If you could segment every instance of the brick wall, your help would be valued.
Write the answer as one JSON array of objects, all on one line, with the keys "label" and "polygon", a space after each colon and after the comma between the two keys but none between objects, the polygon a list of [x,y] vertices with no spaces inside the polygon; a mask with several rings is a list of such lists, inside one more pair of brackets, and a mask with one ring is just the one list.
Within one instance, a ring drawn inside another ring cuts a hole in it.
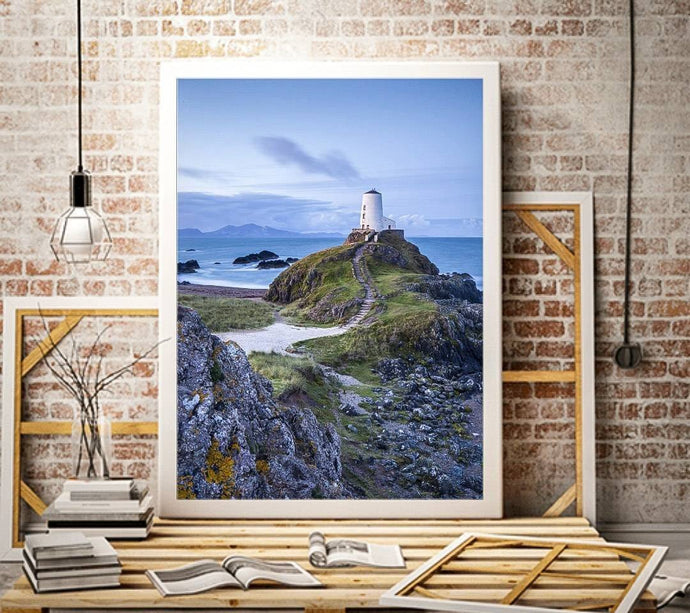
[{"label": "brick wall", "polygon": [[[690,4],[685,0],[638,1],[638,81],[635,172],[632,321],[634,339],[643,343],[646,360],[635,372],[620,372],[609,358],[621,335],[627,101],[627,2],[623,0],[135,0],[85,0],[85,164],[96,174],[94,192],[111,225],[116,244],[111,261],[75,273],[51,260],[47,238],[56,215],[67,205],[67,176],[76,163],[74,2],[70,0],[0,0],[0,281],[3,295],[147,295],[157,291],[157,174],[158,64],[161,59],[196,56],[249,56],[328,59],[500,59],[502,76],[504,190],[594,190],[596,203],[597,385],[599,508],[602,521],[686,521],[690,493],[690,358],[690,221]],[[572,477],[568,390],[556,385],[506,386],[506,511],[511,514],[540,513]],[[570,309],[563,278],[543,279],[533,284],[535,295],[524,294],[529,283],[507,267],[505,361],[515,363],[553,357],[567,361],[570,333],[563,315]],[[553,258],[512,220],[505,220],[505,248],[544,272]],[[31,447],[58,457],[65,450],[36,440]],[[154,459],[145,453],[138,463],[146,475]],[[137,453],[136,446],[122,444],[121,457]],[[557,342],[549,345],[531,336],[533,331]]]}]

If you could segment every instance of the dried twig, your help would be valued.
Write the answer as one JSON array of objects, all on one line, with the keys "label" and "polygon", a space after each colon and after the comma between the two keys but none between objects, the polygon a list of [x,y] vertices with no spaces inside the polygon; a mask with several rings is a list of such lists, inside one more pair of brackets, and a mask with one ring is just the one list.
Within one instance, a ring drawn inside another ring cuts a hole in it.
[{"label": "dried twig", "polygon": [[111,326],[107,326],[97,334],[87,351],[81,354],[79,346],[73,337],[71,350],[69,358],[53,340],[47,323],[39,306],[39,312],[47,339],[46,347],[39,345],[45,363],[48,369],[61,386],[77,401],[79,408],[80,433],[78,458],[76,470],[78,476],[81,463],[85,452],[88,462],[86,477],[92,478],[98,476],[97,465],[101,463],[104,477],[109,478],[110,471],[102,444],[99,423],[100,411],[100,395],[111,385],[126,374],[131,373],[134,366],[152,354],[164,340],[159,341],[130,363],[111,372],[103,374],[103,365],[104,353],[98,350],[105,334]]}]

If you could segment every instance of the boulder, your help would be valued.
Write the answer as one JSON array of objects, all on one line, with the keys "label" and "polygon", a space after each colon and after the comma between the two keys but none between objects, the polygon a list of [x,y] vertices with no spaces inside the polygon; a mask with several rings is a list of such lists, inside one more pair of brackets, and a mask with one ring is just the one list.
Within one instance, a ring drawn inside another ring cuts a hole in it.
[{"label": "boulder", "polygon": [[284,260],[280,259],[274,259],[270,260],[265,260],[258,262],[257,269],[261,270],[272,269],[285,268],[289,266],[290,264]]},{"label": "boulder", "polygon": [[185,262],[177,262],[177,274],[187,274],[194,273],[201,267],[196,259],[192,259]]},{"label": "boulder", "polygon": [[269,260],[277,259],[280,256],[268,250],[263,250],[258,253],[251,253],[245,256],[241,256],[237,258],[233,261],[233,264],[247,264]]},{"label": "boulder", "polygon": [[447,300],[458,299],[477,304],[482,303],[482,292],[478,289],[472,276],[466,273],[454,273],[450,275],[427,276],[417,283],[408,285],[406,289],[428,295],[432,300]]}]

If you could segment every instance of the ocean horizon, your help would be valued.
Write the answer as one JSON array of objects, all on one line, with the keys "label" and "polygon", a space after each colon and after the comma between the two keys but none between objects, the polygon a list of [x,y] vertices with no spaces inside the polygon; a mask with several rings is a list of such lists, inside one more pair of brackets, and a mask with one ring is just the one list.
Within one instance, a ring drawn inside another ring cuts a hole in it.
[{"label": "ocean horizon", "polygon": [[[178,280],[197,284],[256,289],[267,289],[270,284],[284,269],[257,270],[255,263],[246,265],[232,265],[235,258],[264,250],[272,251],[282,259],[292,257],[301,258],[315,252],[342,244],[345,238],[313,238],[309,237],[289,238],[216,238],[178,237],[177,262],[185,262],[192,259],[198,260],[200,268],[196,273],[177,275]],[[483,286],[482,259],[483,239],[479,237],[405,237],[438,267],[441,273],[469,273],[473,278],[480,290]]]}]

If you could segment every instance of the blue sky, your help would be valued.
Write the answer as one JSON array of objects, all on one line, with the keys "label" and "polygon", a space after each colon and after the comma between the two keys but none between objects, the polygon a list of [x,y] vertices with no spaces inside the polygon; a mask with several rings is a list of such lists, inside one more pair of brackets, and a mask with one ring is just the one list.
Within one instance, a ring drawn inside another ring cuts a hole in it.
[{"label": "blue sky", "polygon": [[362,193],[374,187],[383,193],[384,212],[411,236],[444,236],[481,235],[482,197],[482,84],[480,80],[393,79],[210,79],[178,81],[178,226],[212,230],[227,224],[255,223],[293,231],[334,231],[346,233],[357,224]]}]

